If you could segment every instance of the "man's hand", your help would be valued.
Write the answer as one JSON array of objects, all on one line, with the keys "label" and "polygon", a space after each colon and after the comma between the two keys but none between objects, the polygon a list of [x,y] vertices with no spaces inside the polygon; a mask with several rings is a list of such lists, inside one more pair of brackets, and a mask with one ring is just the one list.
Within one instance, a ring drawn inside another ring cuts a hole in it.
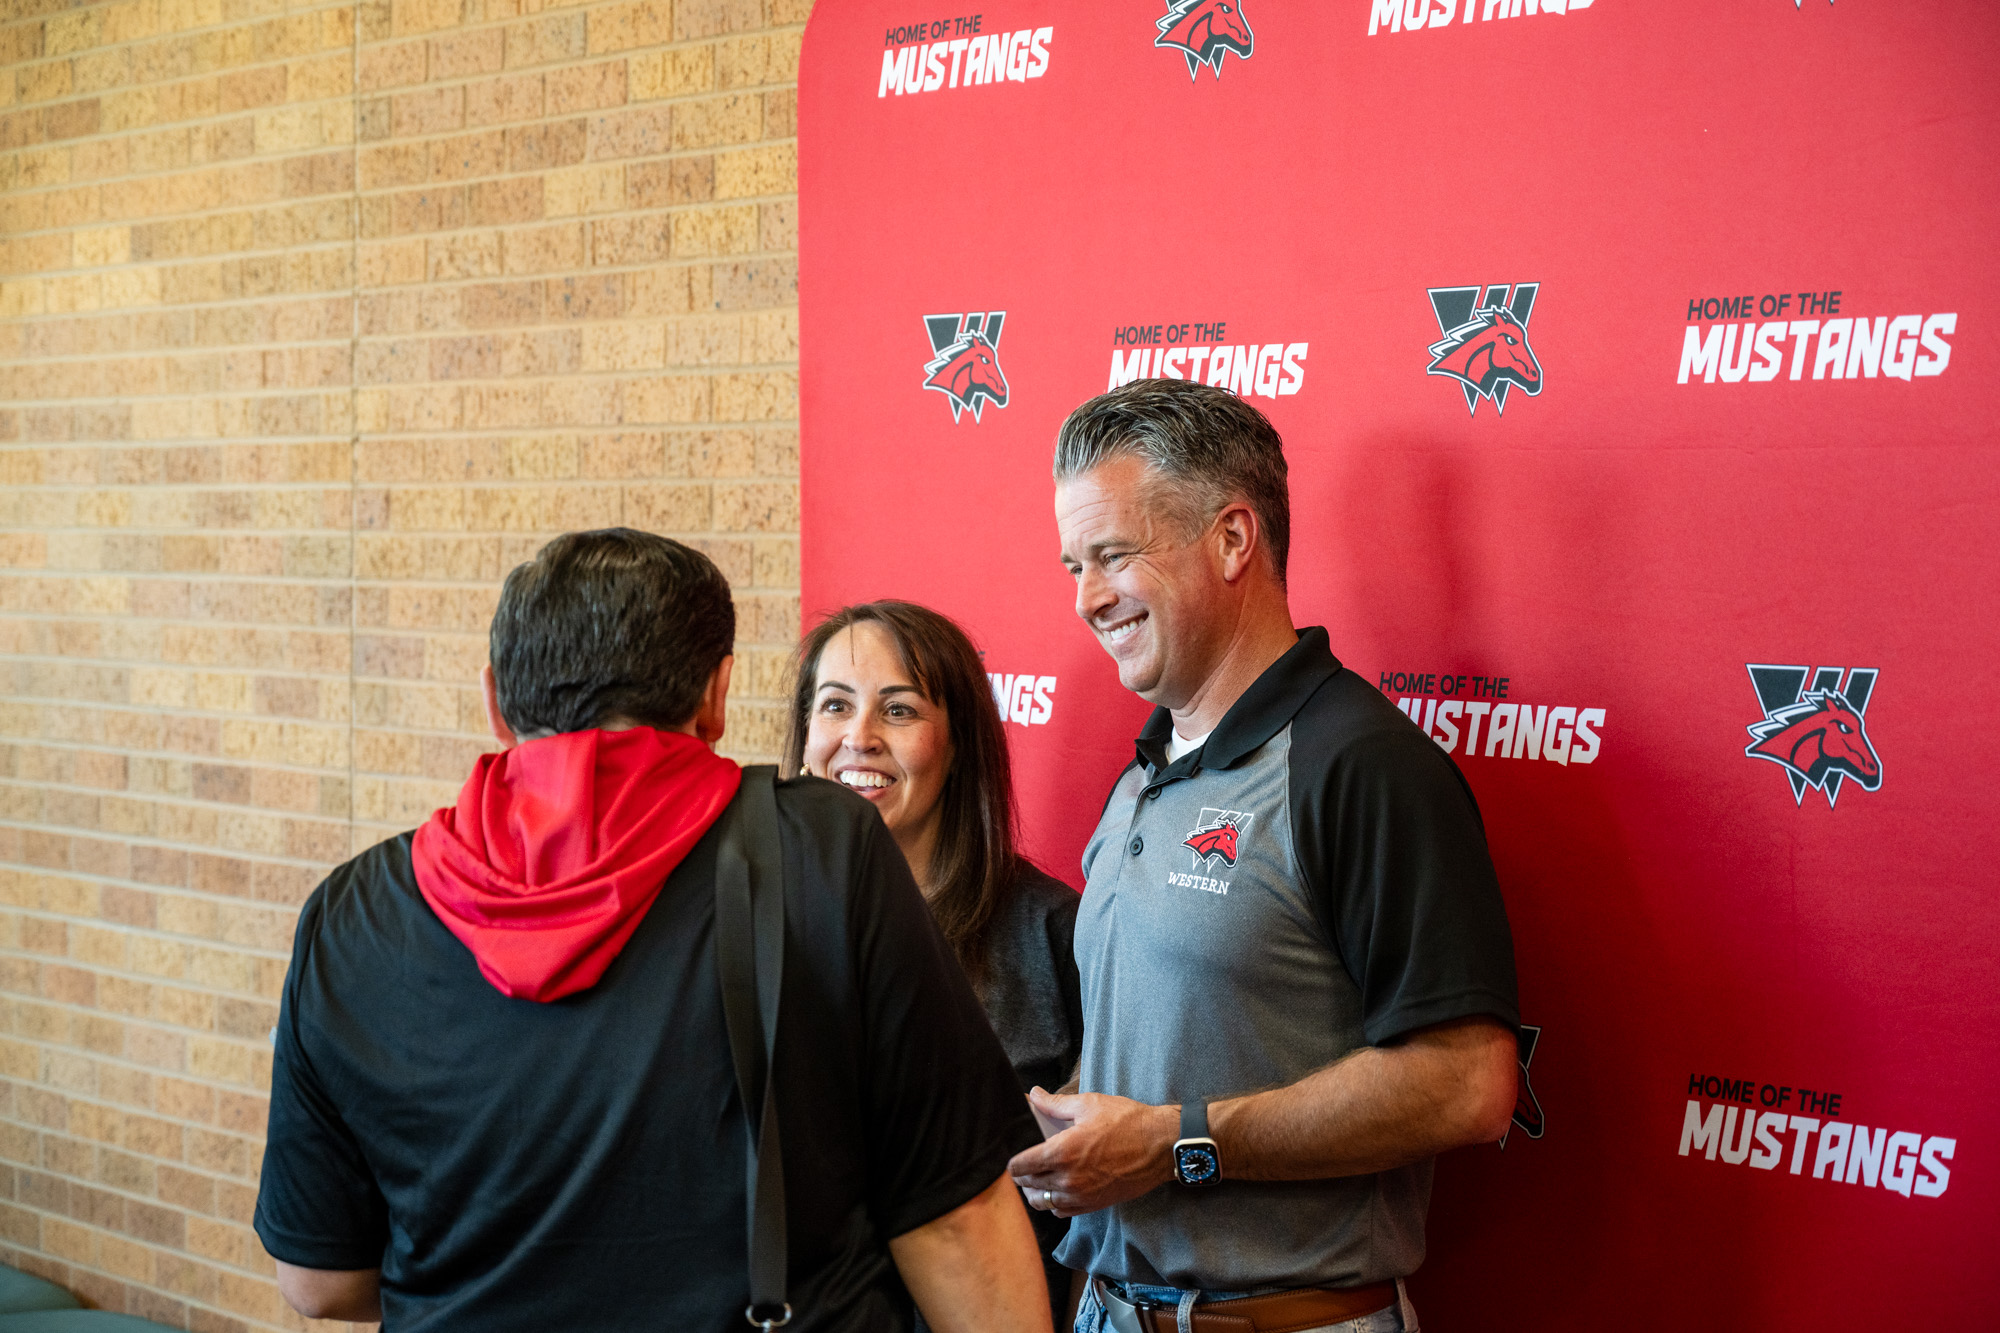
[{"label": "man's hand", "polygon": [[1172,1143],[1178,1138],[1179,1112],[1176,1106],[1154,1106],[1124,1098],[1100,1094],[1052,1095],[1037,1087],[1028,1094],[1032,1103],[1046,1115],[1071,1127],[1011,1159],[1007,1170],[1033,1207],[1067,1217],[1099,1210],[1144,1194],[1172,1179]]},{"label": "man's hand", "polygon": [[[1363,1047],[1294,1084],[1209,1103],[1209,1123],[1228,1179],[1274,1181],[1339,1178],[1393,1169],[1457,1147],[1496,1140],[1510,1123],[1517,1087],[1517,1045],[1512,1031],[1491,1018],[1467,1018],[1425,1028],[1384,1047]],[[1154,1106],[1105,1094],[1051,1095],[1037,1088],[1028,1095],[1039,1111],[1072,1126],[1010,1160],[1008,1172],[1033,1207],[1068,1217],[1116,1205],[1172,1180],[1172,1145],[1179,1137],[1179,1106]]]}]

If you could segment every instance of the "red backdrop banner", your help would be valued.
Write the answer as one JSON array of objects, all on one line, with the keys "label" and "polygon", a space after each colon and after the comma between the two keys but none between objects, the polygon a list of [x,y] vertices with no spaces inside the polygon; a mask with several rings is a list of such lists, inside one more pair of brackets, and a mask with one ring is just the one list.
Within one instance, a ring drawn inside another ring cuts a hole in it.
[{"label": "red backdrop banner", "polygon": [[1429,1260],[1411,1288],[1432,1330],[1611,1326],[1674,1331],[1719,1318],[1765,1328],[2000,1327],[1990,1248],[2000,1231],[2000,1022],[1995,793],[1984,742],[2000,721],[2000,488],[1992,413],[2000,307],[2000,10],[1972,0],[1683,0],[1047,1],[824,0],[809,25],[800,88],[803,557],[807,614],[882,595],[934,604],[974,632],[1010,721],[1028,849],[1074,884],[1079,850],[1144,714],[1075,616],[1051,515],[1050,447],[1063,415],[1107,386],[1142,375],[1199,378],[1248,396],[1284,433],[1293,473],[1293,609],[1453,754],[1479,796],[1514,926],[1527,1024],[1522,1105],[1505,1146],[1454,1153],[1440,1165]]}]

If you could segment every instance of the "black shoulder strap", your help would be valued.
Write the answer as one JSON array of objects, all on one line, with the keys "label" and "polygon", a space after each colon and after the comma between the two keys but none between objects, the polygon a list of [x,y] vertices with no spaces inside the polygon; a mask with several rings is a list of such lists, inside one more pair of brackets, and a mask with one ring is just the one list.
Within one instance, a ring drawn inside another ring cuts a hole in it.
[{"label": "black shoulder strap", "polygon": [[769,1332],[790,1322],[791,1309],[785,1298],[788,1263],[782,1152],[773,1077],[784,951],[784,860],[779,843],[773,766],[746,767],[739,794],[728,814],[718,861],[715,937],[724,1011],[739,1094],[746,1115],[750,1299],[744,1317],[753,1326]]}]

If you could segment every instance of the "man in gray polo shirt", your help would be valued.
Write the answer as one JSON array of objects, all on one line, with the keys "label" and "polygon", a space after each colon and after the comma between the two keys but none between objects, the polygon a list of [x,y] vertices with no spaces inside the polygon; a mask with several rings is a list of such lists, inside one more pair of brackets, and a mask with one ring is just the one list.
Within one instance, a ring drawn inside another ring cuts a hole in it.
[{"label": "man in gray polo shirt", "polygon": [[1517,1004],[1511,938],[1474,798],[1452,761],[1374,688],[1334,658],[1324,629],[1295,629],[1284,592],[1290,509],[1282,445],[1270,422],[1237,396],[1188,381],[1146,380],[1086,402],[1061,427],[1054,468],[1062,558],[1077,580],[1076,609],[1117,664],[1122,684],[1157,706],[1083,856],[1087,884],[1075,935],[1086,1023],[1077,1091],[1033,1095],[1039,1111],[1071,1126],[1009,1164],[1032,1206],[1076,1218],[1059,1259],[1092,1275],[1076,1318],[1076,1333],[1347,1330],[1376,1333],[1415,1328],[1399,1282],[1420,1264],[1434,1155],[1500,1137],[1515,1105]]}]

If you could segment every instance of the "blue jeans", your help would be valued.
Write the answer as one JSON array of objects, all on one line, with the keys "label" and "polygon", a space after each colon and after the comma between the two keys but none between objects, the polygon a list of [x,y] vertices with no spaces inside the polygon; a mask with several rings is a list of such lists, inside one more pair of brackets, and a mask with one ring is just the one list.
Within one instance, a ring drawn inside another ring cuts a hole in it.
[{"label": "blue jeans", "polygon": [[[1420,1333],[1413,1310],[1399,1280],[1397,1304],[1360,1318],[1309,1330],[1301,1333]],[[1072,1333],[1111,1333],[1108,1314],[1097,1293],[1097,1279],[1087,1279]],[[1180,1303],[1185,1294],[1178,1288],[1139,1284],[1119,1284],[1114,1291],[1130,1302],[1143,1300],[1172,1306]],[[1259,1293],[1244,1291],[1201,1291],[1198,1298],[1204,1301],[1236,1299]]]}]

